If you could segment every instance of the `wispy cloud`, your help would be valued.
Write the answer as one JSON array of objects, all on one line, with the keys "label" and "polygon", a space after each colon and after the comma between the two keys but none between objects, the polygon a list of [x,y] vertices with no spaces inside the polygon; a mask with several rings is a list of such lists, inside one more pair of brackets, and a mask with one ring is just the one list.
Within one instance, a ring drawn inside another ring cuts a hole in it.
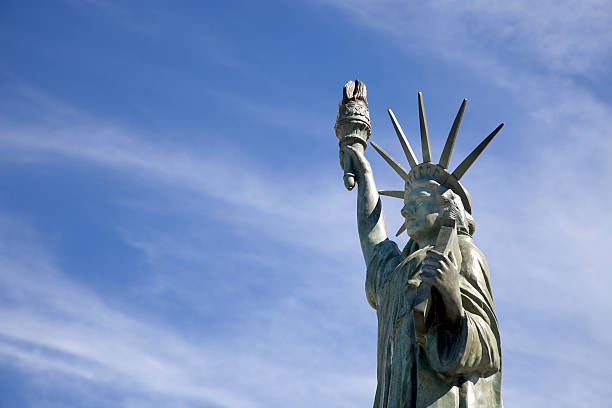
[{"label": "wispy cloud", "polygon": [[[356,23],[366,25],[401,39],[401,47],[409,51],[427,52],[442,59],[450,58],[455,59],[468,56],[478,63],[488,60],[492,57],[505,64],[519,64],[529,71],[549,70],[554,73],[596,75],[607,69],[610,57],[610,38],[607,34],[612,20],[612,9],[607,2],[596,0],[576,4],[570,1],[543,1],[535,3],[526,1],[499,3],[480,1],[460,2],[438,1],[421,4],[392,0],[382,2],[333,0],[321,0],[321,2],[333,5],[349,13]],[[469,65],[472,61],[465,59],[461,63]]]},{"label": "wispy cloud", "polygon": [[0,277],[2,281],[4,305],[0,314],[3,322],[0,352],[37,370],[55,370],[92,381],[107,383],[121,389],[133,387],[145,393],[164,394],[171,397],[206,402],[221,406],[254,406],[252,402],[233,395],[232,391],[217,384],[213,388],[209,386],[216,366],[222,364],[219,354],[211,354],[212,350],[185,342],[158,323],[154,326],[140,322],[108,306],[94,293],[67,280],[45,255],[33,238],[33,232],[30,228],[3,215],[1,221],[3,231],[0,252]]},{"label": "wispy cloud", "polygon": [[[310,406],[322,398],[341,408],[369,401],[374,387],[374,371],[353,370],[351,375],[339,371],[362,350],[339,349],[343,327],[332,323],[360,308],[366,310],[360,276],[346,280],[343,272],[315,260],[322,256],[332,260],[339,253],[357,253],[356,242],[345,244],[345,236],[352,236],[353,219],[342,210],[350,205],[337,177],[305,190],[292,179],[281,178],[238,152],[219,156],[235,158],[231,164],[214,153],[187,152],[174,145],[154,145],[129,130],[107,126],[36,91],[20,93],[50,118],[42,125],[23,125],[4,117],[0,137],[6,160],[39,163],[59,159],[70,167],[97,166],[130,183],[156,187],[159,194],[173,193],[174,204],[184,209],[193,206],[193,195],[216,202],[227,226],[246,228],[270,241],[308,249],[316,259],[292,268],[293,280],[300,285],[280,296],[234,316],[232,310],[215,312],[219,318],[236,320],[225,332],[197,335],[196,341],[137,307],[128,309],[103,300],[99,294],[72,281],[54,264],[52,254],[36,243],[36,231],[27,227],[27,222],[10,222],[10,215],[3,215],[0,266],[4,300],[8,299],[1,312],[0,351],[5,361],[28,366],[34,373],[52,370],[115,388],[128,400],[127,390],[137,390],[141,395],[176,402],[232,407],[280,406],[295,398],[295,406]],[[168,279],[163,259],[189,261],[202,270],[224,267],[210,261],[219,255],[202,253],[202,242],[198,242],[197,221],[170,241],[155,233],[140,234],[128,224],[117,226],[127,244],[142,250],[161,279],[162,292],[150,293],[151,302],[169,288],[196,309],[202,306],[202,294],[212,290],[230,295],[242,286],[234,281],[231,289],[216,282],[214,289],[207,287],[201,273],[172,272],[173,279]],[[247,251],[243,255],[252,269],[263,262],[286,271],[287,255],[267,249],[266,256]],[[358,317],[344,327],[353,331],[365,323]],[[338,297],[345,291],[337,285],[350,286],[355,297]],[[343,267],[363,269],[357,255],[353,262]],[[214,206],[195,212],[202,216]],[[232,250],[223,256],[241,257]],[[326,343],[325,348],[317,344],[317,339]],[[283,384],[281,391],[274,384]]]},{"label": "wispy cloud", "polygon": [[[257,321],[243,324],[239,337],[229,337],[222,332],[210,337],[205,334],[194,341],[186,339],[173,328],[143,313],[125,310],[110,305],[92,291],[72,282],[58,269],[35,241],[35,232],[21,222],[14,221],[5,214],[1,217],[0,274],[3,304],[0,314],[3,324],[0,330],[0,357],[6,362],[25,365],[35,372],[54,371],[111,387],[126,395],[140,394],[140,400],[161,398],[172,403],[209,404],[222,407],[282,406],[288,399],[297,398],[296,406],[309,406],[309,402],[323,395],[339,407],[350,405],[369,395],[363,388],[372,389],[373,376],[345,375],[330,368],[324,360],[331,356],[330,352],[296,339],[289,341],[284,330],[299,329],[284,311],[275,314],[266,313],[265,320],[278,319],[278,324],[268,325],[269,333],[257,333]],[[306,355],[318,355],[317,363],[301,361]],[[295,309],[296,305],[285,304],[285,310]],[[60,382],[53,386],[68,386]],[[277,395],[270,399],[268,392]]]},{"label": "wispy cloud", "polygon": [[[292,240],[323,251],[343,250],[347,247],[340,243],[347,226],[353,225],[352,218],[343,208],[353,199],[338,187],[337,165],[332,163],[334,173],[313,169],[306,192],[303,182],[295,177],[279,175],[231,145],[221,151],[193,152],[169,143],[151,143],[136,131],[98,122],[63,103],[54,104],[52,98],[39,91],[26,88],[21,97],[33,100],[37,110],[50,119],[43,124],[36,126],[12,123],[5,117],[0,133],[0,143],[18,154],[7,156],[7,160],[20,160],[19,151],[26,152],[26,160],[33,160],[37,152],[39,161],[60,156],[87,165],[97,165],[122,174],[127,174],[141,182],[192,191],[230,205],[235,210],[227,212],[238,222],[250,224],[263,233],[278,234],[285,230],[282,240]],[[337,237],[338,244],[331,247],[311,238],[314,231],[328,237]]]}]

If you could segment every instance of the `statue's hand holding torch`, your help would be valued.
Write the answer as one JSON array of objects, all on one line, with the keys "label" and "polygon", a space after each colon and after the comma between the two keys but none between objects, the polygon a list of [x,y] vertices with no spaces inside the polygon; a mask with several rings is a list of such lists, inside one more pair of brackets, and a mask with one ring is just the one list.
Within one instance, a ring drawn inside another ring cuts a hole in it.
[{"label": "statue's hand holding torch", "polygon": [[369,111],[366,96],[366,85],[357,79],[354,82],[350,81],[345,84],[343,90],[343,97],[338,107],[338,113],[335,126],[335,131],[336,135],[339,140],[340,152],[340,163],[344,171],[344,176],[343,178],[345,186],[349,191],[354,188],[356,179],[356,167],[358,164],[353,162],[352,155],[346,151],[347,148],[362,155],[367,145],[367,141],[371,134],[371,128]]}]

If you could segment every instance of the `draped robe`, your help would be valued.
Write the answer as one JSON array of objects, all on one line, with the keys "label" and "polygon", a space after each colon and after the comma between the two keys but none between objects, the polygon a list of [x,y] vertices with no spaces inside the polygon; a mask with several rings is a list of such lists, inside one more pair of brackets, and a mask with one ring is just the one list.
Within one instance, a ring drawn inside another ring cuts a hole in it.
[{"label": "draped robe", "polygon": [[[501,356],[499,331],[491,294],[489,271],[485,257],[474,244],[471,235],[459,235],[458,240],[462,258],[459,277],[462,303],[465,313],[460,325],[449,332],[447,327],[434,319],[426,335],[427,341],[423,347],[415,342],[412,309],[416,292],[415,275],[429,247],[420,249],[411,239],[402,253],[393,241],[387,239],[377,245],[367,267],[366,292],[368,303],[377,310],[378,326],[378,341],[377,386],[374,408],[421,408],[428,407],[459,408],[501,408]],[[433,290],[431,299],[433,311],[442,304],[437,291]]]}]

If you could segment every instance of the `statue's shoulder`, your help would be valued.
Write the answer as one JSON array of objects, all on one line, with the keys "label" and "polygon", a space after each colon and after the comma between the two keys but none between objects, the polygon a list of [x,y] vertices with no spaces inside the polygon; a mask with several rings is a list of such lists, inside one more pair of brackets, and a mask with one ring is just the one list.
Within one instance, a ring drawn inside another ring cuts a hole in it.
[{"label": "statue's shoulder", "polygon": [[[409,242],[400,256],[400,261],[396,267],[394,273],[400,272],[401,273],[407,273],[410,277],[416,272],[426,256],[428,251],[434,247],[432,246],[427,246],[423,248],[419,248],[416,244],[413,245]],[[410,250],[406,250],[407,247]]]},{"label": "statue's shoulder", "polygon": [[467,277],[472,277],[478,280],[481,276],[485,277],[488,282],[490,276],[488,264],[485,256],[479,247],[476,246],[472,237],[468,235],[459,235],[459,245],[462,257],[461,274]]},{"label": "statue's shoulder", "polygon": [[387,238],[376,245],[368,258],[367,262],[368,280],[374,279],[378,282],[379,275],[387,273],[388,271],[392,271],[402,260],[402,255],[396,243],[393,241]]},{"label": "statue's shoulder", "polygon": [[459,247],[461,251],[461,255],[462,259],[461,264],[461,275],[466,278],[471,285],[479,287],[483,293],[488,292],[487,298],[489,297],[491,292],[491,278],[487,261],[484,254],[474,243],[474,239],[468,235],[459,236]]}]

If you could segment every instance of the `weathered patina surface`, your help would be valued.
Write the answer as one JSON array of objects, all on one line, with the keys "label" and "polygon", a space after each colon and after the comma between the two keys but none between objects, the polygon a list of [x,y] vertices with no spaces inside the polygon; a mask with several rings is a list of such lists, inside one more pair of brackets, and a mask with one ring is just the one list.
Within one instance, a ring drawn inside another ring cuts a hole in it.
[{"label": "weathered patina surface", "polygon": [[[390,110],[390,116],[410,166],[409,172],[376,144],[371,143],[404,181],[404,190],[377,191],[371,167],[363,152],[370,134],[369,112],[365,114],[367,107],[365,85],[358,80],[345,86],[337,120],[336,133],[340,141],[340,154],[346,188],[350,190],[357,184],[357,211],[360,242],[367,267],[366,292],[368,302],[376,310],[378,319],[378,382],[374,404],[374,408],[469,407],[502,407],[501,390],[501,360],[500,337],[491,292],[489,268],[484,255],[474,243],[472,236],[475,229],[470,195],[459,180],[503,125],[496,129],[451,173],[447,168],[465,105],[464,101],[455,120],[439,163],[431,163],[431,153],[422,96],[418,97],[423,163],[419,164],[399,124]],[[397,234],[406,231],[410,239],[404,250],[388,239],[380,194],[403,199],[402,217],[406,220]]]}]

